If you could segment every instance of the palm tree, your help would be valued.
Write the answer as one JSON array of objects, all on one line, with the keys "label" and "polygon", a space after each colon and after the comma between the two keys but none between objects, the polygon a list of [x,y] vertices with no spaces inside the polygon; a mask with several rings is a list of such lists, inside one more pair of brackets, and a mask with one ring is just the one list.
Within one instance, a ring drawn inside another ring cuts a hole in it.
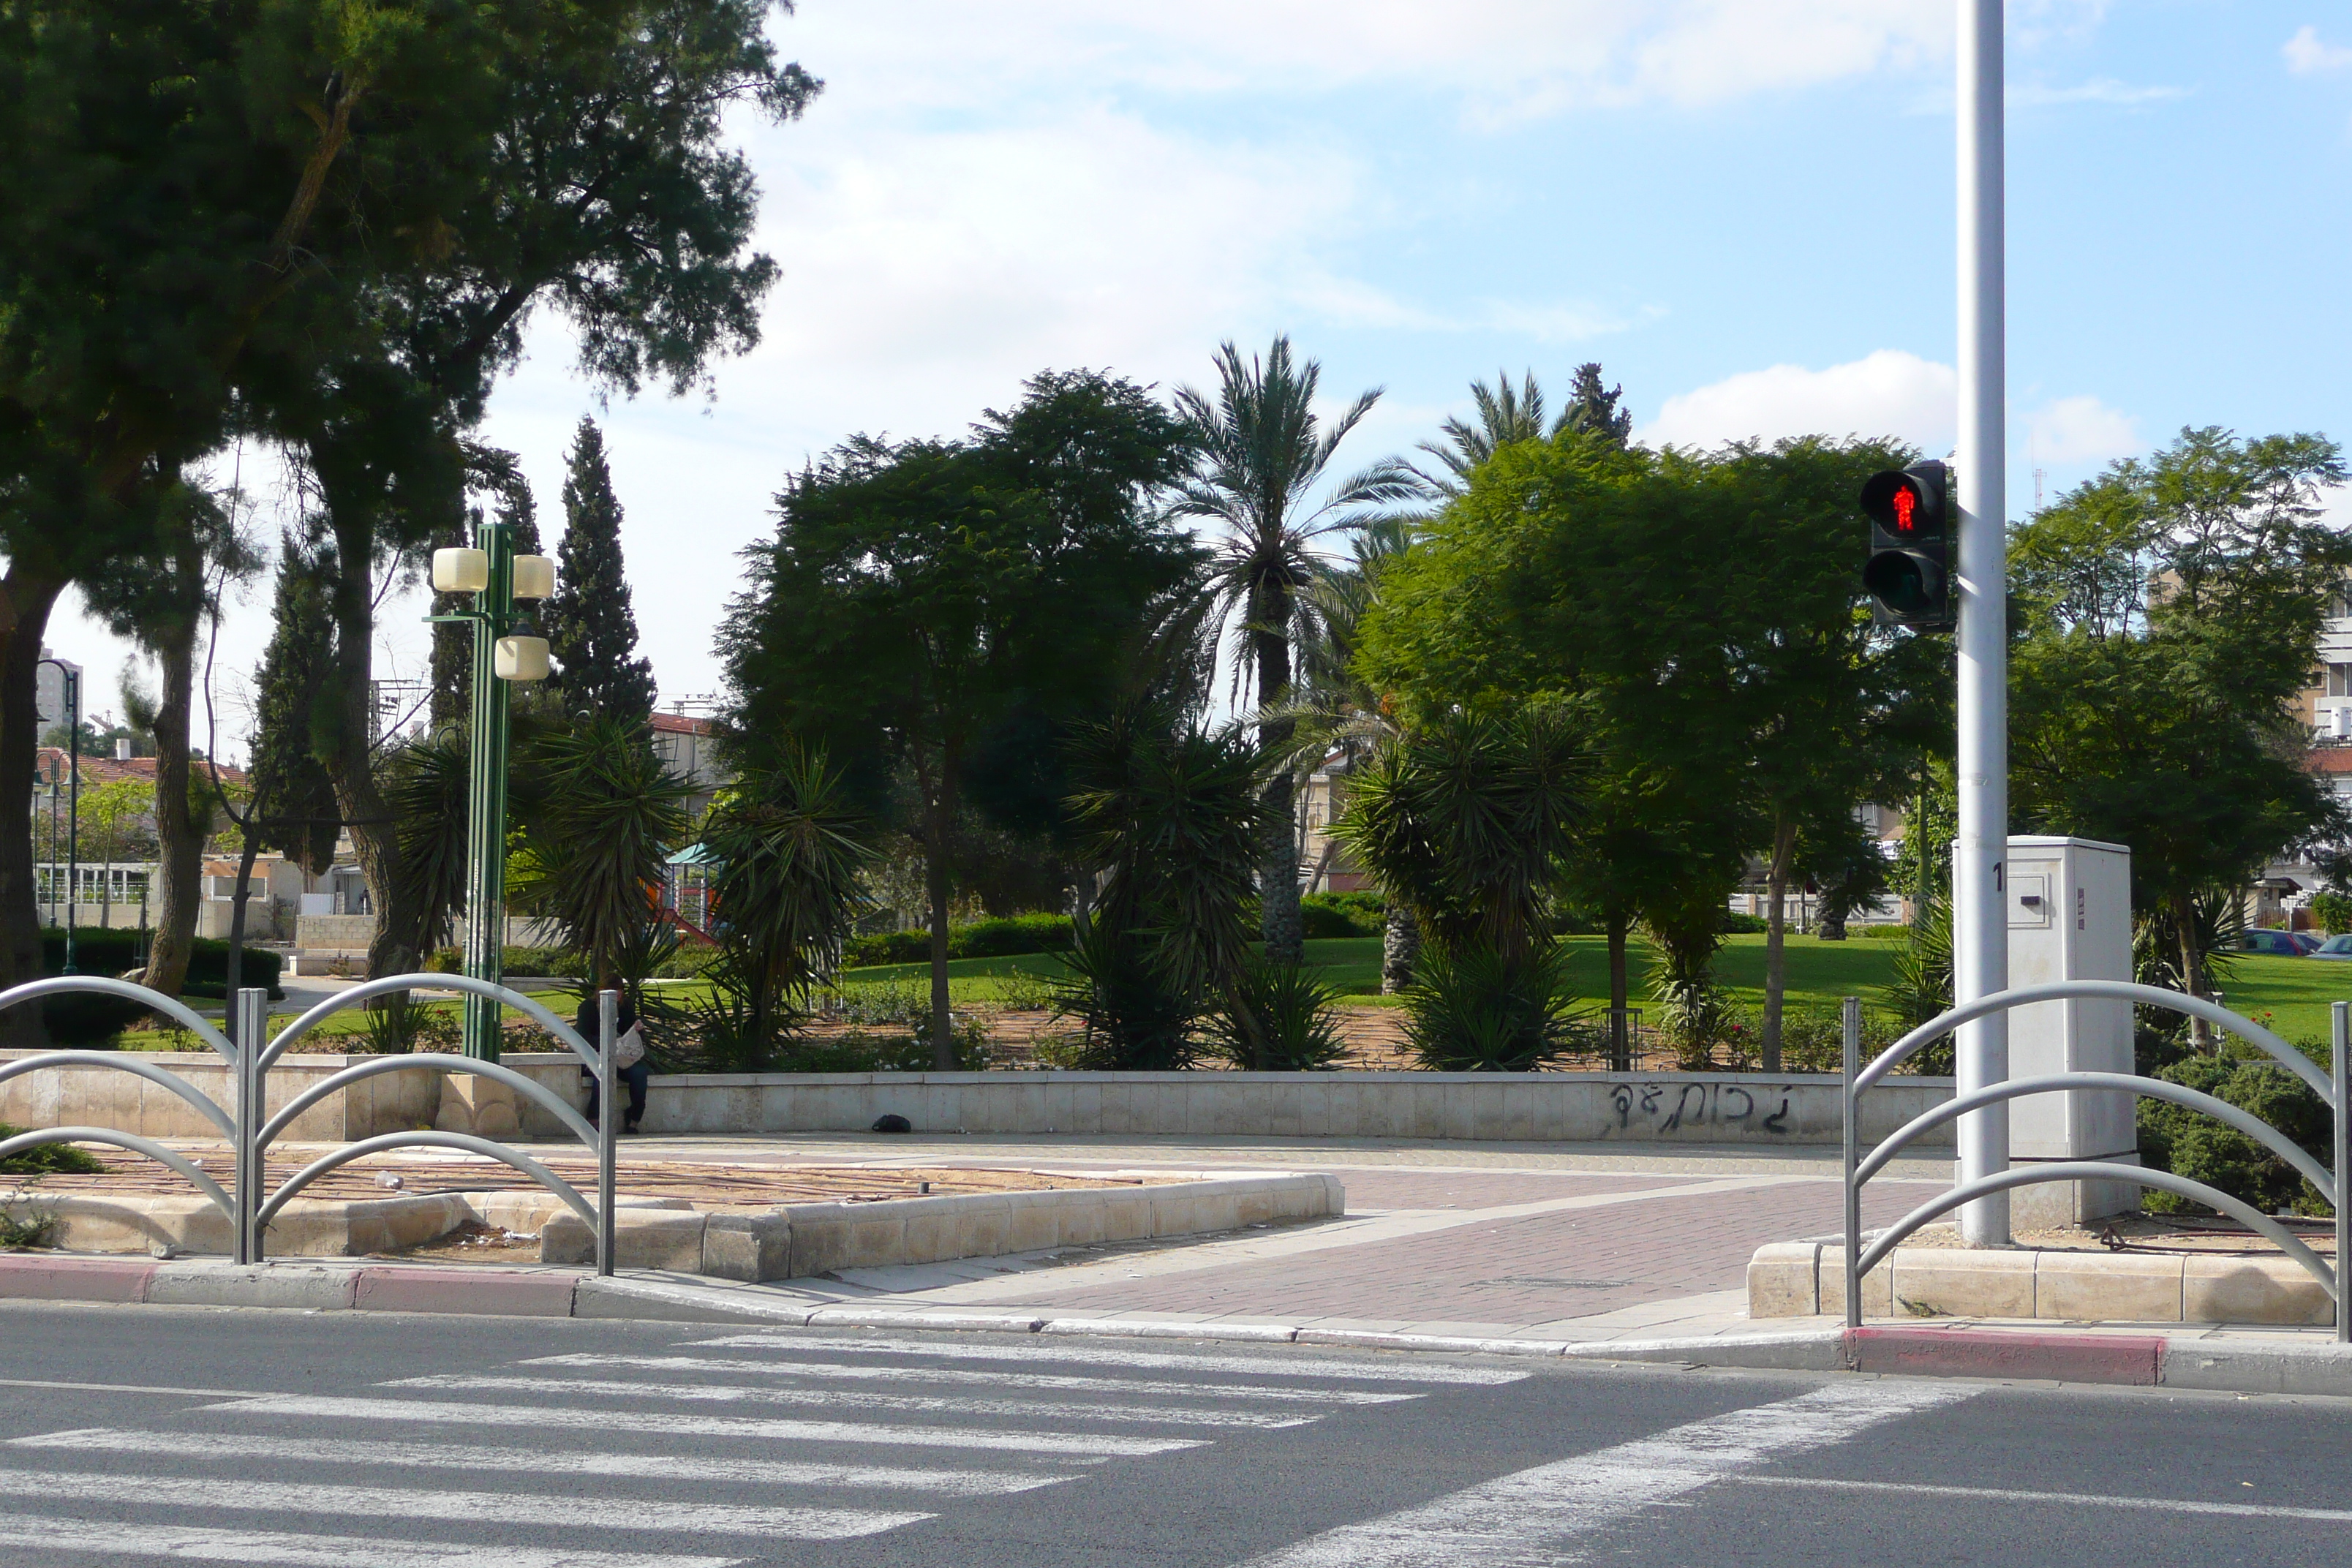
[{"label": "palm tree", "polygon": [[1476,423],[1451,416],[1440,426],[1443,439],[1420,442],[1419,449],[1437,459],[1441,472],[1418,471],[1437,497],[1449,498],[1464,493],[1470,472],[1490,459],[1501,447],[1523,440],[1556,437],[1569,430],[1582,431],[1622,447],[1631,437],[1632,415],[1618,408],[1623,387],[1605,388],[1600,363],[1592,362],[1577,366],[1570,403],[1548,426],[1545,421],[1546,398],[1531,369],[1524,374],[1520,386],[1514,387],[1507,373],[1499,371],[1496,388],[1475,380],[1471,384]]},{"label": "palm tree", "polygon": [[[1318,505],[1311,500],[1340,443],[1377,402],[1382,389],[1366,390],[1326,427],[1312,410],[1320,375],[1318,361],[1294,361],[1287,337],[1277,335],[1265,357],[1244,359],[1234,342],[1223,343],[1216,358],[1221,384],[1215,399],[1189,386],[1177,391],[1176,405],[1197,452],[1193,470],[1176,485],[1175,515],[1214,520],[1227,531],[1213,562],[1213,591],[1223,623],[1234,625],[1244,640],[1236,678],[1255,687],[1261,748],[1281,753],[1291,744],[1294,724],[1278,710],[1291,691],[1293,646],[1314,610],[1304,592],[1313,580],[1316,539],[1360,524],[1365,510],[1421,498],[1427,482],[1401,458],[1384,459],[1332,487]],[[1267,824],[1259,879],[1266,955],[1276,963],[1297,963],[1304,955],[1299,922],[1294,778],[1286,768],[1271,775],[1265,788]]]}]

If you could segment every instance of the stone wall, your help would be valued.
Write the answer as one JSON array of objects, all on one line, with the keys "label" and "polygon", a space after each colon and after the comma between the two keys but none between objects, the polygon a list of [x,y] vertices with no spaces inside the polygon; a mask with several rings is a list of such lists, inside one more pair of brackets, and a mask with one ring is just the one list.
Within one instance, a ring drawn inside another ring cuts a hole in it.
[{"label": "stone wall", "polygon": [[[28,1130],[64,1125],[99,1126],[158,1139],[217,1139],[220,1131],[193,1106],[163,1088],[134,1074],[110,1068],[74,1066],[37,1069],[0,1083],[0,1121]],[[385,1073],[351,1086],[305,1111],[280,1137],[288,1142],[337,1142],[433,1125],[440,1098],[440,1075],[428,1070]],[[107,1053],[159,1065],[226,1110],[235,1103],[228,1064],[207,1048],[202,1051]],[[288,1055],[271,1068],[263,1099],[269,1113],[336,1070],[373,1058],[363,1055]],[[0,1066],[40,1053],[0,1050]]]},{"label": "stone wall", "polygon": [[[917,1131],[1004,1134],[1398,1137],[1420,1139],[1835,1145],[1842,1136],[1842,1089],[1833,1077],[1712,1074],[1180,1073],[1003,1072],[656,1076],[650,1083],[646,1132],[864,1132],[884,1114],[904,1115]],[[1873,1142],[1952,1094],[1950,1079],[1899,1077],[1864,1097],[1862,1137]],[[503,1061],[559,1089],[577,1068],[559,1057],[509,1055]],[[542,1112],[524,1119],[527,1131],[551,1136],[553,1121]],[[1949,1127],[1927,1134],[1919,1147],[1951,1147]]]}]

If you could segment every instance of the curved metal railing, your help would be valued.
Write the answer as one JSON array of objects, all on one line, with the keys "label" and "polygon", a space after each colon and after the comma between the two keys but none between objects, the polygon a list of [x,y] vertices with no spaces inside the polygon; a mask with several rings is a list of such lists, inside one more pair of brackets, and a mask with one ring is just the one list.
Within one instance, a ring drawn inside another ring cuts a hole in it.
[{"label": "curved metal railing", "polygon": [[[233,1038],[181,1001],[128,981],[101,976],[55,976],[0,991],[0,1007],[75,992],[119,996],[163,1014],[195,1033],[231,1069],[230,1110],[161,1064],[114,1052],[68,1050],[44,1052],[0,1066],[0,1082],[43,1068],[79,1067],[124,1071],[155,1084],[186,1102],[230,1140],[236,1158],[232,1184],[226,1190],[194,1161],[152,1140],[121,1130],[92,1126],[53,1127],[0,1141],[0,1159],[43,1143],[104,1142],[152,1158],[186,1178],[233,1221],[238,1263],[260,1261],[266,1227],[295,1195],[323,1175],[365,1155],[402,1147],[446,1147],[498,1160],[551,1191],[593,1227],[599,1274],[613,1273],[616,1157],[613,1112],[618,1079],[611,1047],[616,1030],[617,995],[601,993],[598,1044],[591,1046],[572,1026],[530,997],[491,983],[460,975],[415,973],[382,977],[345,990],[306,1011],[266,1043],[267,993],[246,987],[232,1000]],[[594,1127],[564,1097],[520,1073],[493,1062],[445,1054],[382,1057],[340,1069],[298,1093],[265,1121],[267,1071],[327,1017],[382,995],[419,989],[458,991],[511,1006],[547,1030],[596,1076],[604,1115]],[[491,1138],[438,1131],[398,1132],[358,1141],[313,1161],[264,1197],[266,1151],[306,1111],[340,1090],[380,1074],[418,1070],[473,1074],[500,1083],[545,1110],[598,1156],[597,1198],[594,1204],[544,1164]]]},{"label": "curved metal railing", "polygon": [[[1861,1281],[1906,1238],[1937,1218],[1979,1198],[2040,1183],[2101,1180],[2150,1186],[2177,1194],[2238,1219],[2275,1244],[2317,1281],[2335,1304],[2336,1338],[2352,1343],[2352,1310],[2347,1310],[2343,1272],[2352,1257],[2352,1218],[2343,1184],[2352,1166],[2352,1117],[2347,1117],[2347,1088],[2352,1073],[2352,1003],[2332,1005],[2332,1073],[2322,1073],[2307,1058],[2275,1035],[2210,1001],[2134,983],[2084,980],[2015,988],[1956,1006],[1904,1036],[1864,1068],[1859,1065],[1860,1008],[1858,997],[1844,999],[1844,1232],[1845,1310],[1848,1328],[1861,1327]],[[2333,1172],[2280,1131],[2243,1110],[2183,1086],[2130,1074],[2068,1071],[1989,1085],[1915,1116],[1862,1156],[1859,1148],[1858,1097],[1909,1056],[1965,1023],[2022,1005],[2078,999],[2118,1000],[2198,1016],[2247,1040],[2316,1091],[2333,1111]],[[2175,1173],[2108,1161],[2056,1162],[2001,1172],[1951,1188],[1877,1234],[1866,1249],[1861,1245],[1860,1187],[1923,1133],[1970,1112],[2033,1094],[2108,1089],[2176,1103],[2213,1117],[2261,1143],[2307,1179],[2335,1211],[2336,1241],[2334,1268],[2277,1220],[2226,1193]]]},{"label": "curved metal railing", "polygon": [[502,985],[464,975],[412,973],[380,977],[344,990],[309,1009],[251,1054],[257,1079],[325,1018],[379,996],[417,989],[453,990],[512,1006],[550,1032],[597,1076],[602,1126],[594,1128],[562,1097],[528,1077],[487,1060],[444,1054],[384,1058],[342,1068],[310,1086],[251,1134],[248,1162],[257,1175],[267,1149],[303,1111],[341,1089],[380,1074],[408,1070],[470,1073],[500,1083],[546,1110],[598,1157],[598,1198],[593,1208],[574,1187],[542,1164],[494,1140],[466,1134],[416,1131],[381,1135],[347,1146],[303,1168],[251,1207],[249,1253],[257,1262],[264,1254],[263,1234],[270,1219],[302,1188],[348,1162],[394,1147],[449,1147],[500,1161],[548,1188],[583,1217],[595,1234],[598,1273],[613,1273],[614,1192],[616,1171],[613,1108],[617,1077],[611,1058],[618,996],[601,993],[600,1045],[592,1047],[573,1027],[539,1002]]}]

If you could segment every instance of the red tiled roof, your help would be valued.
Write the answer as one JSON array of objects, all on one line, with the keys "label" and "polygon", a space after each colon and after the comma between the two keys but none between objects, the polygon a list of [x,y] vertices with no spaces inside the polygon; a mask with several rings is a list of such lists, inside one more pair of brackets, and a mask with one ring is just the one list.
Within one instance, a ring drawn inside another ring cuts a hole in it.
[{"label": "red tiled roof", "polygon": [[712,720],[679,714],[657,712],[651,715],[651,728],[656,731],[709,735],[716,734],[716,724]]},{"label": "red tiled roof", "polygon": [[[80,777],[85,788],[131,777],[151,784],[156,776],[157,758],[144,757],[119,760],[110,756],[84,756],[79,759]],[[62,781],[67,775],[69,755],[65,748],[41,746],[37,754],[36,779],[46,782],[53,773]],[[200,760],[192,763],[192,784],[198,789],[209,785],[210,767]],[[244,771],[223,763],[218,770],[221,779],[233,784],[244,784],[246,777]]]},{"label": "red tiled roof", "polygon": [[2352,746],[2313,747],[2308,755],[2310,771],[2323,774],[2352,773]]}]

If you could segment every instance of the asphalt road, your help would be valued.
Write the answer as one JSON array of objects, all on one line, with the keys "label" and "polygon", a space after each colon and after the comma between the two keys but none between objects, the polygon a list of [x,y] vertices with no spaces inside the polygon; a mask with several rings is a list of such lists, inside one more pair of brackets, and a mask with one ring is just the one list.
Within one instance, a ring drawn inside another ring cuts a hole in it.
[{"label": "asphalt road", "polygon": [[716,1326],[13,1304],[0,1305],[0,1564],[46,1567],[167,1562],[430,1568],[702,1568],[770,1563],[850,1568],[1507,1568],[1591,1563],[1637,1568],[1853,1563],[2183,1565],[2352,1563],[2352,1402],[1538,1363],[1170,1342],[761,1331]]}]

